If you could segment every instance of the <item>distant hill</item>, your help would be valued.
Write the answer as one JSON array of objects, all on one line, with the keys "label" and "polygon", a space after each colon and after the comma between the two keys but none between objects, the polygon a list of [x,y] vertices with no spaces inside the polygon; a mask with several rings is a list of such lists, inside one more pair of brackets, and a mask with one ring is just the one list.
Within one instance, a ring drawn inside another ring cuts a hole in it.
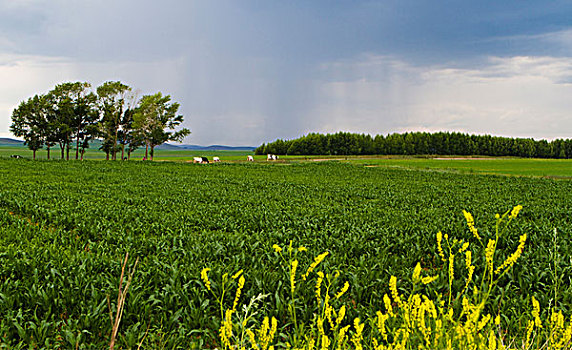
[{"label": "distant hill", "polygon": [[24,141],[17,140],[9,138],[0,138],[0,146],[22,146],[24,145]]}]

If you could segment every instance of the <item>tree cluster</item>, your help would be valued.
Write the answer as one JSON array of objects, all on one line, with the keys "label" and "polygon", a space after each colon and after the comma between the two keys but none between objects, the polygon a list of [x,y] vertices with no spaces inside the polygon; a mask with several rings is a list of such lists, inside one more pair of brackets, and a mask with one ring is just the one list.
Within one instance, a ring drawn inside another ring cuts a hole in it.
[{"label": "tree cluster", "polygon": [[85,151],[89,146],[91,141],[97,139],[101,140],[101,150],[106,153],[106,159],[116,160],[120,151],[121,159],[130,158],[132,152],[145,145],[145,159],[152,159],[155,147],[169,141],[180,141],[191,132],[185,128],[174,130],[183,123],[183,116],[177,114],[180,104],[171,101],[171,97],[159,92],[153,95],[146,95],[139,98],[132,88],[118,81],[104,82],[92,92],[90,83],[84,82],[68,82],[60,84],[46,94],[34,96],[22,102],[13,110],[10,130],[16,137],[22,137],[35,158],[37,151],[45,147],[47,151],[47,158],[50,159],[50,149],[59,146],[61,159],[70,159],[70,149],[75,151],[75,159],[83,158]]},{"label": "tree cluster", "polygon": [[533,157],[540,158],[572,158],[572,139],[557,139],[552,141],[517,138],[498,137],[487,135],[472,135],[455,132],[440,132],[432,133],[422,132],[392,133],[394,134],[372,136],[367,134],[359,134],[344,132],[340,132],[333,134],[326,134],[312,133],[293,140],[279,140],[259,146],[254,152],[257,154],[300,155],[431,155],[469,155]]}]

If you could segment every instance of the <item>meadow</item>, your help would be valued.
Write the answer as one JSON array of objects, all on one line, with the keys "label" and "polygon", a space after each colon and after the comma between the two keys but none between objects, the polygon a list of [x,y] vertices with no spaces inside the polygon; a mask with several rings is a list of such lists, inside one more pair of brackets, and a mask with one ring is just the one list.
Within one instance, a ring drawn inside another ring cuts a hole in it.
[{"label": "meadow", "polygon": [[[221,280],[236,282],[229,277],[242,269],[245,282],[240,300],[245,303],[262,293],[258,316],[267,315],[277,319],[277,337],[283,345],[294,328],[288,317],[292,289],[287,277],[291,271],[278,254],[275,244],[286,252],[294,246],[300,266],[308,266],[319,253],[328,252],[319,269],[337,277],[331,289],[339,289],[346,280],[350,285],[344,297],[348,305],[347,320],[374,315],[384,304],[384,294],[391,294],[388,284],[391,276],[396,276],[402,293],[412,289],[411,276],[418,261],[426,274],[437,274],[444,266],[436,249],[437,231],[467,242],[473,238],[462,211],[471,212],[482,237],[494,237],[495,216],[522,204],[523,208],[498,247],[500,262],[510,255],[519,243],[519,237],[526,232],[528,241],[519,262],[502,277],[488,311],[502,314],[503,329],[510,333],[526,326],[533,295],[543,307],[542,314],[546,318],[548,306],[555,304],[569,316],[572,299],[570,276],[572,182],[568,180],[525,176],[501,176],[450,170],[458,160],[446,161],[445,171],[434,171],[427,161],[412,159],[309,162],[292,159],[284,162],[226,163],[205,165],[176,162],[72,162],[1,159],[0,172],[0,343],[7,348],[108,348],[111,329],[110,314],[116,311],[119,278],[125,253],[129,253],[128,267],[138,259],[116,340],[120,348],[212,348],[220,346],[221,309],[200,274],[209,267],[209,281],[218,296],[222,290]],[[297,322],[310,324],[318,311],[310,302],[316,298],[314,284],[299,279],[295,295]],[[569,176],[561,161],[538,161],[539,176]],[[502,174],[511,169],[520,175],[535,171],[531,165],[516,172],[517,163],[496,162]],[[434,293],[447,293],[449,281],[444,277],[430,284]],[[227,307],[232,307],[235,289],[222,299]],[[484,168],[488,161],[474,160]],[[461,290],[464,281],[454,281]],[[548,174],[546,169],[560,169]]]}]

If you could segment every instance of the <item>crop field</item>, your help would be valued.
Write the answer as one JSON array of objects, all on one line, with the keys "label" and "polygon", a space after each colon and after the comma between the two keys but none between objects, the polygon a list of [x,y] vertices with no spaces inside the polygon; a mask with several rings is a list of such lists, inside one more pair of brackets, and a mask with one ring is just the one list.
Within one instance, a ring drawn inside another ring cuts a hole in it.
[{"label": "crop field", "polygon": [[[340,275],[332,287],[337,290],[347,280],[350,287],[343,297],[348,306],[347,320],[372,317],[382,308],[390,277],[396,275],[400,292],[411,290],[411,274],[419,261],[427,275],[439,274],[443,266],[436,247],[437,231],[460,240],[474,242],[462,210],[471,212],[482,237],[493,237],[496,213],[502,214],[519,204],[524,207],[498,245],[500,262],[514,251],[522,234],[528,235],[522,256],[497,285],[490,312],[503,314],[503,328],[508,332],[522,328],[533,295],[544,309],[556,303],[568,318],[572,301],[571,275],[572,181],[565,179],[505,176],[447,171],[425,171],[427,162],[409,166],[381,166],[386,160],[362,160],[354,162],[265,162],[203,165],[178,162],[58,162],[0,159],[0,347],[12,348],[108,349],[111,331],[110,313],[115,314],[123,258],[129,253],[128,269],[134,272],[117,336],[117,347],[124,348],[218,348],[221,311],[200,274],[207,267],[213,290],[222,291],[221,281],[242,269],[245,282],[240,299],[242,305],[262,293],[257,319],[265,315],[277,318],[278,338],[285,339],[294,327],[287,317],[291,292],[289,269],[273,247],[306,247],[297,253],[301,275],[319,253],[329,252],[319,267],[323,272]],[[317,311],[309,301],[315,300],[314,282],[296,280],[297,322],[309,324]],[[445,293],[450,283],[445,276],[428,285],[436,292]],[[222,300],[229,309],[235,296],[233,288]],[[570,170],[562,168],[552,175],[566,177]],[[454,281],[462,289],[464,281]]]}]

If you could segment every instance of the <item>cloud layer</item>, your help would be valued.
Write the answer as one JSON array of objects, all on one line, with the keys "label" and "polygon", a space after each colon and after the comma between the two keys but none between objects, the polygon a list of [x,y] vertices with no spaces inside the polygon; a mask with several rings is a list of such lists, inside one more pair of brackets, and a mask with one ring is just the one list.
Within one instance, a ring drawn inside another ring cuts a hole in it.
[{"label": "cloud layer", "polygon": [[567,2],[520,1],[428,4],[422,1],[291,1],[210,2],[204,1],[124,1],[72,2],[61,0],[0,0],[0,136],[9,136],[10,112],[21,101],[35,94],[47,91],[59,82],[82,80],[97,85],[109,80],[121,80],[146,94],[162,91],[180,103],[186,126],[194,132],[185,143],[210,144],[254,145],[280,138],[293,138],[308,132],[333,132],[344,130],[376,134],[412,130],[447,130],[541,138],[569,137],[564,132],[572,128],[572,28],[568,26],[572,5]]}]

